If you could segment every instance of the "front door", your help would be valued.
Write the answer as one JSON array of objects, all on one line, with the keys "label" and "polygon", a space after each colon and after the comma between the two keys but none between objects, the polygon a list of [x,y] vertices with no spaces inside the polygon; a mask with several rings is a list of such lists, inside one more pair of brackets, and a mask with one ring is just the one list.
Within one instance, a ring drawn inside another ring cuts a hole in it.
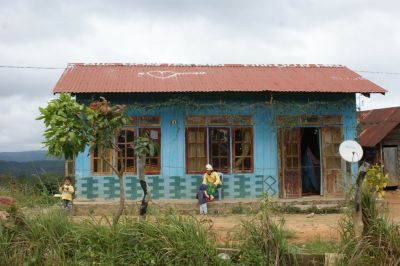
[{"label": "front door", "polygon": [[301,197],[302,193],[301,172],[301,137],[301,133],[300,128],[280,128],[278,131],[278,142],[279,174],[280,196],[286,198],[290,198]]},{"label": "front door", "polygon": [[398,186],[399,184],[398,161],[398,153],[397,146],[383,146],[383,160],[384,170],[385,174],[388,174],[389,178],[388,186]]},{"label": "front door", "polygon": [[344,163],[340,156],[339,151],[339,146],[343,139],[342,134],[342,128],[322,128],[321,132],[322,148],[322,154],[323,180],[324,186],[323,194],[326,196],[342,196],[344,191],[345,184],[344,179]]}]

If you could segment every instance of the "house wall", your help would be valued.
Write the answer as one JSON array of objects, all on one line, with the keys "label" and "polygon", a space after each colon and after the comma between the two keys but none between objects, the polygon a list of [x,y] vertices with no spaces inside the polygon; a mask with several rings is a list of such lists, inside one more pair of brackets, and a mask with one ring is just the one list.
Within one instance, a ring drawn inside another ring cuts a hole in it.
[{"label": "house wall", "polygon": [[[114,104],[119,103],[130,104],[130,115],[159,115],[161,119],[161,173],[157,175],[150,175],[146,176],[151,188],[153,199],[182,199],[193,198],[202,180],[202,174],[186,174],[185,167],[185,115],[235,115],[252,115],[253,121],[254,173],[232,174],[225,174],[223,182],[223,198],[256,198],[266,193],[274,197],[278,197],[278,190],[277,126],[274,118],[279,115],[322,114],[343,116],[343,139],[355,139],[356,133],[356,111],[354,94],[277,94],[271,95],[264,93],[201,93],[199,94],[121,94],[102,95]],[[111,199],[119,197],[119,182],[117,176],[91,176],[89,149],[88,146],[85,151],[77,156],[75,169],[76,181],[76,193],[78,199]],[[125,176],[126,199],[138,199],[142,197],[142,193],[137,176]],[[172,103],[171,99],[182,96],[190,98],[192,102],[196,103],[196,108],[184,104],[158,105],[158,103]],[[79,102],[87,102],[93,99],[98,99],[99,95],[84,94],[76,96]],[[351,173],[354,177],[358,167],[354,163],[351,167]],[[149,108],[138,107],[135,102],[140,102]]]},{"label": "house wall", "polygon": [[[400,173],[400,124],[392,130],[380,143],[382,149],[382,146],[397,146],[397,174]],[[394,186],[399,184],[399,180],[400,178],[398,175],[397,178],[394,180],[391,179],[389,183],[389,186]]]}]

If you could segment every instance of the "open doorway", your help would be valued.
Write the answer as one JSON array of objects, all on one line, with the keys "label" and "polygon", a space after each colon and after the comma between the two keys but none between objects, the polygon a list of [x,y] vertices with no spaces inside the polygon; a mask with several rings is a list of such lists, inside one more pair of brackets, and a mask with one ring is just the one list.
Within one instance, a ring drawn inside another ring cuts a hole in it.
[{"label": "open doorway", "polygon": [[301,128],[301,164],[302,196],[315,195],[320,195],[321,193],[320,187],[321,181],[321,172],[320,139],[320,133],[318,128],[310,127],[308,128]]}]

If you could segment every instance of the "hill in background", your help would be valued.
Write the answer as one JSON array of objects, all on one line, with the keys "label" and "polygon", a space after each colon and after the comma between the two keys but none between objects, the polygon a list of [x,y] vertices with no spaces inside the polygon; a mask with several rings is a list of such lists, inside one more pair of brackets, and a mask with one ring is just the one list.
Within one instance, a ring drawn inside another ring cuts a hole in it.
[{"label": "hill in background", "polygon": [[47,151],[41,150],[36,151],[12,152],[0,152],[0,175],[5,175],[15,177],[26,176],[30,176],[33,174],[38,174],[51,173],[64,174],[64,159],[47,158]]},{"label": "hill in background", "polygon": [[47,157],[47,151],[45,150],[37,150],[35,151],[12,152],[0,152],[0,161],[5,161],[22,162],[37,161],[50,160],[54,161],[59,161],[58,159],[52,158]]}]

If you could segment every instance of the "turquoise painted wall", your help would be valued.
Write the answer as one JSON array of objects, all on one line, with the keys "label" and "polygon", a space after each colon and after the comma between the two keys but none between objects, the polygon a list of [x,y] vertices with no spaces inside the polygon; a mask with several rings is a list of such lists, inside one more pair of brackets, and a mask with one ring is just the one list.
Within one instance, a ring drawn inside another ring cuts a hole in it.
[{"label": "turquoise painted wall", "polygon": [[[344,139],[355,139],[356,133],[356,107],[354,94],[295,94],[239,93],[209,93],[185,94],[198,108],[187,106],[154,106],[158,103],[164,103],[175,97],[182,97],[182,94],[163,94],[120,94],[102,95],[113,103],[133,104],[136,108],[130,108],[131,115],[159,115],[161,119],[161,175],[152,175],[146,176],[152,191],[152,198],[157,199],[182,199],[193,198],[202,180],[202,175],[188,175],[185,171],[185,115],[192,115],[223,114],[251,115],[253,119],[254,173],[238,174],[225,174],[223,185],[223,198],[255,198],[267,193],[272,196],[278,196],[278,168],[276,126],[274,122],[277,115],[322,114],[343,115],[343,129]],[[76,193],[78,199],[113,199],[119,197],[119,184],[117,176],[90,176],[89,147],[76,157]],[[137,176],[125,176],[126,195],[128,199],[138,199],[142,197],[142,193]],[[92,99],[98,99],[98,95],[83,94],[77,96],[78,101],[86,102]],[[137,102],[148,106],[153,105],[151,109],[135,106]],[[353,165],[350,170],[353,176],[357,173],[357,166]],[[215,104],[210,108],[210,102]],[[202,103],[208,107],[202,108]],[[176,124],[170,122],[174,120]]]}]

